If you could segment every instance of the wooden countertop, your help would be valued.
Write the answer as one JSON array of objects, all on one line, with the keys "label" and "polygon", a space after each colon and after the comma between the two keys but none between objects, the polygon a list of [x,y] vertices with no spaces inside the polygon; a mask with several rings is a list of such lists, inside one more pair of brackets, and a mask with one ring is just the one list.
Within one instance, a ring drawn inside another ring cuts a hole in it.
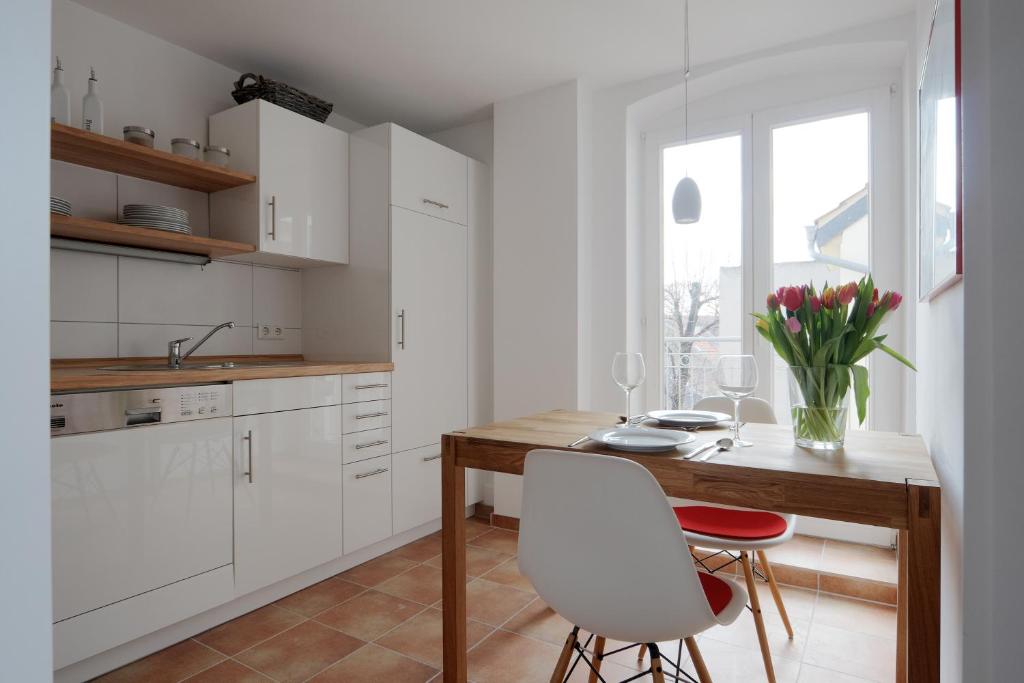
[{"label": "wooden countertop", "polygon": [[[395,368],[391,362],[379,362],[306,361],[301,356],[220,356],[189,358],[183,370],[104,370],[104,367],[134,365],[144,366],[165,363],[165,358],[80,359],[51,361],[51,393],[111,389],[142,388],[146,387],[228,382],[244,380],[374,372],[390,372]],[[239,363],[260,363],[264,365],[245,365],[234,368],[201,369],[192,366],[218,364],[227,361]]]}]

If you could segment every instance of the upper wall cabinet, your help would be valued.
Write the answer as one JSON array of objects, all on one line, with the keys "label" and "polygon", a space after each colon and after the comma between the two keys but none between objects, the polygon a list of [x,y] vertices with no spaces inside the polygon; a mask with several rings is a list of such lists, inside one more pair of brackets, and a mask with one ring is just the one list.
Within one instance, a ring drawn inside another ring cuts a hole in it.
[{"label": "upper wall cabinet", "polygon": [[298,267],[349,263],[348,156],[349,139],[346,133],[261,100],[256,100],[211,116],[209,120],[209,135],[212,143],[230,148],[233,167],[258,175],[256,184],[211,194],[211,234],[219,238],[252,243],[258,251],[237,259],[275,265]]},{"label": "upper wall cabinet", "polygon": [[468,225],[468,165],[466,157],[433,141],[390,123],[390,204],[440,218],[462,225]]}]

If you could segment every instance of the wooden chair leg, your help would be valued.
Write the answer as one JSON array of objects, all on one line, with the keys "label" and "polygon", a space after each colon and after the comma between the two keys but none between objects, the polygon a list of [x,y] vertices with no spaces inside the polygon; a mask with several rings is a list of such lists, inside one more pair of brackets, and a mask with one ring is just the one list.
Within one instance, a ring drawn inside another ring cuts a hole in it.
[{"label": "wooden chair leg", "polygon": [[653,683],[665,683],[664,673],[663,671],[660,653],[656,646],[650,646],[651,656],[651,667]]},{"label": "wooden chair leg", "polygon": [[589,683],[598,683],[598,672],[600,671],[602,663],[602,657],[606,642],[605,636],[596,636],[592,666],[589,677]]},{"label": "wooden chair leg", "polygon": [[771,592],[787,632],[789,639],[794,639],[794,633],[783,602],[781,594],[770,564],[767,558],[765,551],[759,550],[757,554],[759,561],[763,568],[768,581]]},{"label": "wooden chair leg", "polygon": [[575,649],[578,637],[579,627],[575,626],[567,637],[554,670],[550,679],[550,683],[563,683],[570,662]]},{"label": "wooden chair leg", "polygon": [[638,654],[637,659],[638,662],[643,660],[645,655],[647,651],[647,644],[641,644]]},{"label": "wooden chair leg", "polygon": [[745,550],[741,555],[741,562],[743,569],[753,616],[767,676],[769,683],[775,683],[776,679],[759,601],[749,555]]},{"label": "wooden chair leg", "polygon": [[695,640],[693,637],[688,637],[684,639],[688,651],[697,673],[700,683],[712,683],[711,677]]}]

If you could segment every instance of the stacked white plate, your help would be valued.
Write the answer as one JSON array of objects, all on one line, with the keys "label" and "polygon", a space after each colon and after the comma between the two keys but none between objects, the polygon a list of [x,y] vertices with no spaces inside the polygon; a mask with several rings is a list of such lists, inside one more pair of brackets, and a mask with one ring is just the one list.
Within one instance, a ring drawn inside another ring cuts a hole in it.
[{"label": "stacked white plate", "polygon": [[616,450],[631,452],[646,453],[673,451],[679,446],[693,441],[696,437],[692,433],[661,429],[628,427],[618,427],[599,430],[588,435],[590,439]]},{"label": "stacked white plate", "polygon": [[50,198],[50,211],[53,213],[65,216],[71,216],[71,204],[67,201],[58,197],[52,196]]},{"label": "stacked white plate", "polygon": [[187,211],[173,207],[143,204],[125,204],[122,210],[121,224],[159,229],[186,234],[192,234],[189,225],[189,215]]},{"label": "stacked white plate", "polygon": [[711,427],[721,422],[733,419],[729,415],[721,412],[688,410],[655,410],[647,413],[647,417],[657,420],[659,424],[672,427],[692,428]]}]

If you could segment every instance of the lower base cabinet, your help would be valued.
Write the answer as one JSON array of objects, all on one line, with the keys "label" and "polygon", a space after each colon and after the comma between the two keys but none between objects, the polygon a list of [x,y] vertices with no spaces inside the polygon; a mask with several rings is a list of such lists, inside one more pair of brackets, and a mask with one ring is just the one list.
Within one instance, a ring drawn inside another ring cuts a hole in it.
[{"label": "lower base cabinet", "polygon": [[394,533],[392,527],[392,455],[385,455],[345,465],[341,468],[343,479],[343,550],[345,555],[391,537]]},{"label": "lower base cabinet", "polygon": [[394,533],[397,534],[439,518],[441,509],[441,448],[440,443],[393,454],[393,497]]},{"label": "lower base cabinet", "polygon": [[290,577],[341,556],[342,544],[339,529],[342,512],[342,461],[341,406],[331,406],[245,416],[234,418],[235,488],[235,593],[242,595]]}]

